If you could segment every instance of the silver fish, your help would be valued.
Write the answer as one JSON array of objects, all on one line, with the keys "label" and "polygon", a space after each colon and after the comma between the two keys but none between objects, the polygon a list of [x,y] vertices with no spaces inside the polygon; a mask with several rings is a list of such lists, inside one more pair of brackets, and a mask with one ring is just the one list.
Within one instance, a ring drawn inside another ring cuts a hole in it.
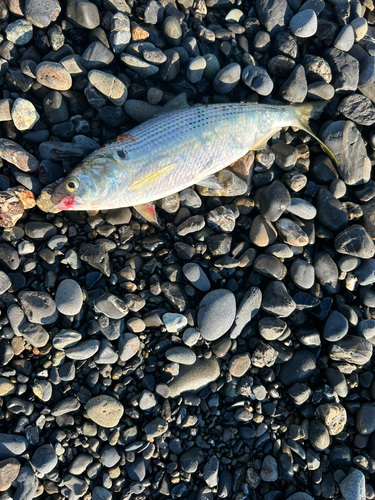
[{"label": "silver fish", "polygon": [[119,136],[114,142],[104,145],[90,155],[57,186],[52,195],[52,202],[61,210],[95,210],[134,206],[150,221],[156,218],[151,202],[177,192],[195,184],[212,187],[212,175],[242,157],[250,150],[262,150],[268,141],[281,128],[289,126],[306,131],[318,141],[325,152],[333,158],[332,154],[311,130],[307,122],[321,113],[326,103],[318,102],[293,105],[220,104],[192,107],[187,106],[185,93],[173,100],[167,112],[152,119]]}]

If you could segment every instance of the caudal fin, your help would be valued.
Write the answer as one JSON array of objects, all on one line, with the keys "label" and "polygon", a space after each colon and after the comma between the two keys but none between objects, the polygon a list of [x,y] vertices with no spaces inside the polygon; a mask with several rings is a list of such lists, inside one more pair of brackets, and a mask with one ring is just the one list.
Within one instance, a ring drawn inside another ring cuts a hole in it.
[{"label": "caudal fin", "polygon": [[334,162],[337,166],[338,163],[334,155],[326,145],[322,141],[322,140],[313,133],[309,125],[309,119],[317,119],[321,114],[328,103],[323,101],[317,101],[315,102],[310,102],[301,104],[293,105],[295,109],[296,113],[296,121],[295,126],[298,128],[303,130],[313,137],[320,145],[323,150]]}]

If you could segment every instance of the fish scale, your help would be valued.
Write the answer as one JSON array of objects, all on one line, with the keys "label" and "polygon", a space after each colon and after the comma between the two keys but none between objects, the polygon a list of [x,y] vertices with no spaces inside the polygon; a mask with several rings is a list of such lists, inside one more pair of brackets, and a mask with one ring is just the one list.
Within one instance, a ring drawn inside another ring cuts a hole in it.
[{"label": "fish scale", "polygon": [[308,120],[312,113],[321,112],[325,104],[317,102],[293,106],[256,105],[244,103],[240,104],[221,104],[191,107],[168,112],[160,115],[119,136],[116,141],[101,147],[84,160],[55,190],[51,199],[62,210],[83,210],[106,209],[145,204],[164,197],[196,184],[242,157],[251,149],[262,149],[268,139],[283,127],[294,126],[309,132],[319,141],[326,152],[331,155],[325,146],[309,129]]}]

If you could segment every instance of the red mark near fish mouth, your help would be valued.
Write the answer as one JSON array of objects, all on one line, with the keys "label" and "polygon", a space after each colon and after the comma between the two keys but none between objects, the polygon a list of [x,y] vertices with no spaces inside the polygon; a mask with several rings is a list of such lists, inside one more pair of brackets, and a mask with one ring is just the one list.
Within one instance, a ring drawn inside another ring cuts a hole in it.
[{"label": "red mark near fish mouth", "polygon": [[124,134],[119,135],[117,139],[119,141],[122,143],[128,140],[129,140],[134,144],[136,144],[136,140],[134,138],[131,134],[124,133]]},{"label": "red mark near fish mouth", "polygon": [[75,203],[75,197],[72,195],[65,195],[61,200],[58,205],[56,205],[57,208],[62,210],[66,209],[65,210],[69,209],[73,207]]},{"label": "red mark near fish mouth", "polygon": [[105,148],[106,147],[105,143],[104,145],[102,145],[97,149],[100,150],[101,150]]}]

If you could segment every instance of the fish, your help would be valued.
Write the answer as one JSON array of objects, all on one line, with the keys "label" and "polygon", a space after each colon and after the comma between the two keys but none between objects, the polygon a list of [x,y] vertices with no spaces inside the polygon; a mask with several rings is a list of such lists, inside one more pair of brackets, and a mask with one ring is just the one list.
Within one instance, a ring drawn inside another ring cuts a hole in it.
[{"label": "fish", "polygon": [[173,99],[159,115],[118,136],[116,140],[101,146],[80,163],[66,178],[61,181],[52,193],[51,200],[57,209],[64,211],[79,210],[105,210],[126,207],[135,207],[147,221],[158,222],[154,201],[175,193],[196,184],[216,189],[220,188],[214,174],[242,157],[251,150],[257,151],[264,149],[269,139],[285,126],[306,131],[317,141],[325,152],[335,161],[334,155],[312,131],[309,125],[310,118],[317,118],[323,112],[326,102],[320,101],[295,105],[282,105],[234,103],[188,106],[185,94],[180,94]]}]

